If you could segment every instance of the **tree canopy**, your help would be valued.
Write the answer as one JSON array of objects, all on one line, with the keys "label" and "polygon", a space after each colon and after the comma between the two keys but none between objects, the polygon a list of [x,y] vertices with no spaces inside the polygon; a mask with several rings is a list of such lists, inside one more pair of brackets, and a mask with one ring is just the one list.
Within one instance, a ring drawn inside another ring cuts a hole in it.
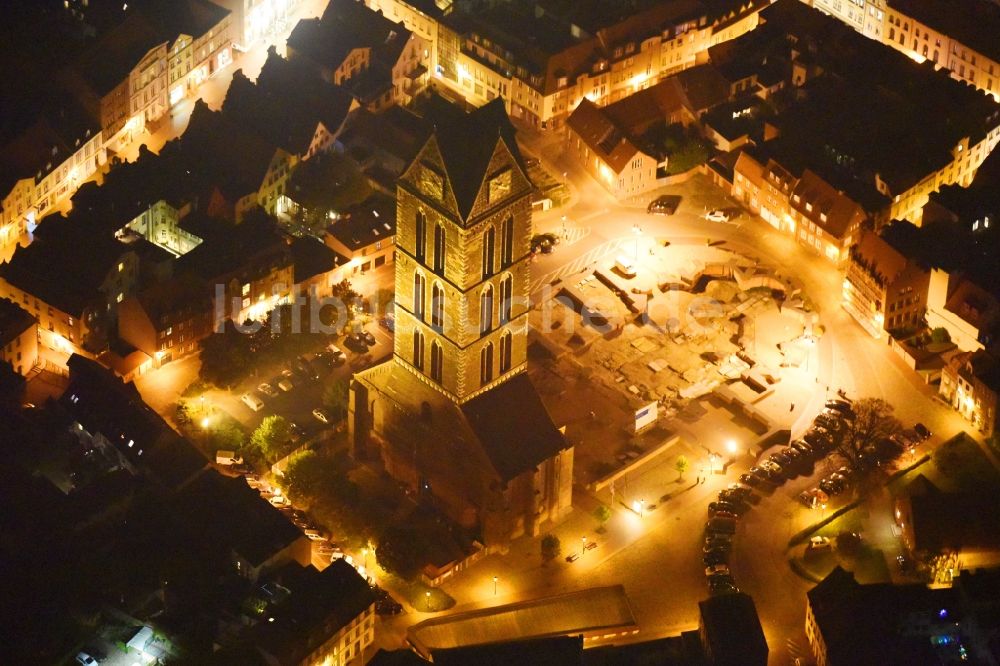
[{"label": "tree canopy", "polygon": [[273,415],[265,417],[251,436],[251,445],[257,449],[268,461],[273,461],[279,458],[285,451],[291,438],[291,429],[286,419],[279,415]]}]

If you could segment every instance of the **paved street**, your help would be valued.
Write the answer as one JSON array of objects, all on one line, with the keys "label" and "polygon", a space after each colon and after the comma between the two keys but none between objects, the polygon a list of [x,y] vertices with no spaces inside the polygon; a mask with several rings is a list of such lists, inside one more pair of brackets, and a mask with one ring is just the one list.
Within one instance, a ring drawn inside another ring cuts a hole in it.
[{"label": "paved street", "polygon": [[[907,425],[919,420],[932,429],[937,443],[962,430],[965,424],[958,415],[934,398],[935,389],[924,385],[883,342],[870,338],[840,306],[842,275],[826,259],[812,253],[758,219],[746,215],[727,225],[704,220],[704,211],[735,204],[704,177],[651,194],[636,202],[618,203],[564,154],[557,136],[520,131],[519,137],[552,173],[567,174],[573,195],[570,205],[534,216],[536,232],[548,231],[567,239],[550,255],[538,255],[533,265],[532,295],[538,297],[543,285],[633,247],[637,226],[647,238],[667,239],[672,245],[718,244],[771,266],[800,287],[811,300],[825,329],[814,356],[814,367],[795,388],[802,397],[780,425],[798,432],[806,429],[827,396],[842,387],[853,397],[884,397],[896,406],[898,416]],[[583,535],[599,545],[571,564],[561,558],[542,568],[537,539],[522,539],[513,545],[509,554],[486,557],[444,586],[457,602],[457,610],[509,602],[588,586],[623,583],[642,629],[638,638],[648,639],[690,628],[697,623],[697,602],[707,596],[701,559],[702,530],[708,501],[754,462],[744,456],[723,475],[710,475],[708,483],[690,487],[698,471],[693,469],[668,502],[642,517],[618,505],[604,535],[598,535],[590,513],[598,501],[578,487],[572,516],[555,529],[565,552],[581,549]],[[738,584],[755,598],[775,664],[791,663],[797,657],[809,664],[809,652],[803,629],[805,593],[812,585],[790,571],[785,550],[791,535],[822,517],[794,500],[799,491],[814,486],[827,469],[825,463],[818,463],[813,477],[795,479],[765,498],[740,524],[731,565]],[[684,198],[675,216],[656,216],[645,213],[647,202],[662,193],[679,194]],[[393,631],[427,616],[415,613],[388,623]],[[498,576],[497,594],[493,593],[492,576]]]}]

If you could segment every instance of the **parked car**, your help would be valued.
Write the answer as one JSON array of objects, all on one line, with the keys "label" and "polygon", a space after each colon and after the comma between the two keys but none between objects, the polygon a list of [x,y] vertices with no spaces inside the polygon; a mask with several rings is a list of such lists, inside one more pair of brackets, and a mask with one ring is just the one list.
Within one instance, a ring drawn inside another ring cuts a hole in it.
[{"label": "parked car", "polygon": [[705,219],[711,222],[715,222],[720,223],[729,222],[731,218],[730,212],[720,209],[715,209],[705,214]]},{"label": "parked car", "polygon": [[734,534],[736,530],[736,520],[732,518],[716,517],[712,517],[706,524],[705,528],[708,533],[715,533]]},{"label": "parked car", "polygon": [[327,412],[323,409],[317,408],[312,410],[312,414],[316,419],[324,424],[329,424],[331,419]]},{"label": "parked car", "polygon": [[752,487],[758,488],[767,484],[766,478],[762,475],[748,472],[740,475],[739,479],[741,483],[744,483]]},{"label": "parked car", "polygon": [[798,497],[801,502],[806,506],[810,508],[815,508],[829,502],[829,497],[826,492],[818,488],[812,488],[801,493]]},{"label": "parked car", "polygon": [[85,652],[79,652],[75,658],[75,662],[83,666],[96,666],[100,663],[93,657]]},{"label": "parked car", "polygon": [[812,446],[808,443],[802,440],[797,440],[791,444],[791,448],[798,451],[804,455],[809,456],[815,455],[815,452]]},{"label": "parked car", "polygon": [[831,548],[831,541],[828,537],[822,536],[812,536],[807,545],[807,550],[813,551],[820,550],[827,550]]},{"label": "parked car", "polygon": [[380,318],[378,324],[389,332],[393,333],[395,329],[395,321],[393,315],[387,315]]},{"label": "parked car", "polygon": [[280,393],[270,384],[265,382],[258,385],[257,390],[258,392],[267,397],[272,398],[277,397]]},{"label": "parked car", "polygon": [[819,485],[820,489],[832,497],[840,494],[846,489],[846,484],[841,480],[827,478],[821,481]]},{"label": "parked car", "polygon": [[322,532],[316,529],[306,529],[302,531],[306,537],[312,541],[321,542],[328,540],[328,536]]},{"label": "parked car", "polygon": [[918,435],[922,441],[927,439],[931,437],[932,433],[924,424],[920,423],[916,423],[913,427],[913,429]]},{"label": "parked car", "polygon": [[717,563],[719,564],[709,565],[705,570],[705,575],[710,576],[720,574],[729,574],[729,568],[727,564],[721,563]]},{"label": "parked car", "polygon": [[327,350],[332,354],[336,364],[339,365],[346,361],[346,356],[344,352],[335,344],[332,343],[327,346]]},{"label": "parked car", "polygon": [[294,384],[291,379],[284,377],[276,383],[280,389],[285,392],[289,392],[294,389]]},{"label": "parked car", "polygon": [[647,209],[647,213],[654,214],[673,215],[678,207],[682,197],[675,195],[663,195],[649,203]]},{"label": "parked car", "polygon": [[254,411],[260,411],[264,406],[263,400],[249,393],[244,393],[240,398],[245,405]]},{"label": "parked car", "polygon": [[268,498],[268,500],[272,505],[279,508],[290,505],[290,501],[285,496],[281,495],[274,495]]},{"label": "parked car", "polygon": [[708,505],[708,509],[711,514],[722,511],[736,514],[736,505],[732,503],[723,501],[713,501]]},{"label": "parked car", "polygon": [[719,564],[727,564],[729,555],[728,551],[723,551],[719,550],[717,551],[713,551],[708,553],[703,556],[703,563],[707,566],[713,566]]},{"label": "parked car", "polygon": [[727,554],[731,551],[732,545],[732,541],[713,540],[705,543],[703,547],[703,555],[718,554]]},{"label": "parked car", "polygon": [[740,488],[731,488],[720,491],[718,495],[720,501],[727,502],[741,503],[745,502],[753,496],[752,490],[748,488],[742,487]]},{"label": "parked car", "polygon": [[375,336],[370,332],[366,330],[362,330],[360,333],[366,345],[370,346],[374,346],[377,342]]},{"label": "parked car", "polygon": [[842,413],[846,411],[850,411],[852,408],[850,403],[845,400],[839,399],[827,400],[824,407],[836,410]]}]

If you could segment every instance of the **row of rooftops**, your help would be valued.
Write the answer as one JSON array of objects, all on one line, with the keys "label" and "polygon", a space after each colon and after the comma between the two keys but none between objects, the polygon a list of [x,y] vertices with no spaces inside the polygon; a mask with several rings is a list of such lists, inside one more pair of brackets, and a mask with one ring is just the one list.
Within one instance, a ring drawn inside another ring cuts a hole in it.
[{"label": "row of rooftops", "polygon": [[[44,652],[43,640],[68,651],[62,640],[42,639],[44,623],[59,618],[65,608],[96,610],[104,602],[127,614],[157,590],[167,596],[162,622],[185,603],[189,619],[214,627],[246,612],[241,603],[265,585],[285,593],[268,601],[265,614],[242,626],[234,644],[248,648],[266,663],[296,663],[342,628],[371,610],[376,597],[367,583],[346,561],[335,562],[321,572],[300,564],[310,553],[309,541],[291,521],[239,478],[220,475],[190,442],[176,433],[144,403],[137,389],[92,360],[76,355],[69,360],[70,382],[59,400],[25,412],[0,406],[0,430],[13,436],[0,438],[6,463],[0,473],[5,491],[2,499],[5,572],[26,577],[5,591],[10,601],[26,612],[38,634],[21,632],[4,646],[10,659],[28,649],[34,657],[56,662],[57,657]],[[77,423],[95,442],[99,436],[128,461],[131,468],[108,471],[63,494],[36,469],[60,437],[77,431]],[[204,580],[216,586],[209,603],[199,596],[196,608],[185,600],[185,590]],[[248,573],[233,568],[233,560],[252,566],[261,577],[240,583],[237,577]],[[64,584],[69,576],[97,576],[87,585]],[[259,663],[258,661],[222,661],[218,663]],[[195,643],[185,646],[196,651],[202,647]],[[99,563],[113,560],[112,568]],[[77,591],[90,588],[91,596]],[[38,563],[25,568],[25,560]]]},{"label": "row of rooftops", "polygon": [[636,0],[625,3],[610,3],[591,0],[581,3],[568,3],[563,0],[525,1],[480,6],[473,2],[469,8],[459,7],[438,19],[455,33],[512,62],[513,67],[526,69],[528,82],[546,96],[565,86],[559,81],[565,77],[569,83],[581,74],[608,70],[609,63],[634,55],[646,39],[653,36],[673,37],[693,26],[701,28],[729,23],[757,10],[766,3],[762,0],[679,0],[675,2],[654,2],[650,0]]},{"label": "row of rooftops", "polygon": [[[353,104],[349,95],[334,85],[320,81],[313,73],[280,57],[271,50],[255,85],[237,72],[221,111],[214,111],[197,101],[185,133],[155,154],[143,149],[137,162],[122,164],[108,173],[103,184],[87,183],[73,196],[73,211],[65,218],[61,214],[45,217],[34,232],[34,243],[17,249],[10,261],[0,267],[0,276],[15,286],[74,316],[99,299],[99,290],[109,270],[129,251],[154,264],[167,263],[172,256],[146,240],[116,239],[117,231],[161,200],[178,211],[181,228],[205,242],[176,262],[177,273],[192,272],[206,281],[239,270],[249,257],[283,253],[285,245],[273,224],[251,217],[237,226],[213,216],[233,214],[213,207],[220,197],[231,207],[241,198],[257,192],[278,152],[305,155],[320,123],[333,135],[340,131]],[[296,105],[284,103],[294,97]]]},{"label": "row of rooftops", "polygon": [[[209,0],[138,0],[116,5],[127,9],[113,12],[96,41],[61,39],[55,48],[45,39],[45,51],[23,54],[17,41],[6,40],[10,46],[0,49],[0,60],[8,71],[18,71],[17,82],[0,93],[0,105],[5,111],[0,128],[0,195],[6,195],[17,180],[32,177],[39,179],[78,150],[81,144],[101,132],[101,120],[94,104],[87,97],[87,90],[101,97],[124,81],[146,53],[160,44],[171,44],[184,35],[199,38],[224,20],[230,12]],[[39,2],[22,20],[30,24],[33,31],[39,25],[51,26],[52,20]],[[21,23],[11,22],[8,30],[23,30]],[[59,54],[49,58],[47,52]]]},{"label": "row of rooftops", "polygon": [[[849,174],[861,174],[872,198],[877,198],[876,174],[892,195],[904,192],[952,161],[959,142],[967,137],[970,149],[1000,124],[1000,106],[989,96],[934,69],[931,63],[918,64],[901,53],[866,38],[839,21],[794,0],[780,0],[761,12],[762,26],[738,38],[709,49],[710,62],[724,69],[737,64],[746,74],[775,67],[776,62],[796,63],[807,75],[806,82],[795,90],[794,99],[769,122],[787,139],[781,147],[786,160],[806,164],[830,180],[850,180]],[[826,163],[821,170],[817,155]]]}]

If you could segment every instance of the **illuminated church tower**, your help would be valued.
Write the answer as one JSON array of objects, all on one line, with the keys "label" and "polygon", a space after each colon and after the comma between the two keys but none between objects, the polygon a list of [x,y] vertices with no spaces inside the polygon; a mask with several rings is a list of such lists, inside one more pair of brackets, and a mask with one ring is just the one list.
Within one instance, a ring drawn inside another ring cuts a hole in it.
[{"label": "illuminated church tower", "polygon": [[459,404],[525,369],[526,357],[532,188],[515,141],[513,129],[501,105],[493,103],[468,116],[451,106],[437,120],[440,130],[433,133],[398,182],[395,281],[395,358]]},{"label": "illuminated church tower", "polygon": [[355,376],[352,386],[349,420],[354,456],[363,459],[379,458],[389,474],[419,493],[427,493],[455,520],[467,526],[479,526],[487,546],[502,546],[515,535],[537,532],[542,522],[561,518],[571,506],[573,450],[551,420],[526,372],[532,187],[501,99],[468,113],[436,97],[425,117],[428,135],[397,183],[394,358]]}]

